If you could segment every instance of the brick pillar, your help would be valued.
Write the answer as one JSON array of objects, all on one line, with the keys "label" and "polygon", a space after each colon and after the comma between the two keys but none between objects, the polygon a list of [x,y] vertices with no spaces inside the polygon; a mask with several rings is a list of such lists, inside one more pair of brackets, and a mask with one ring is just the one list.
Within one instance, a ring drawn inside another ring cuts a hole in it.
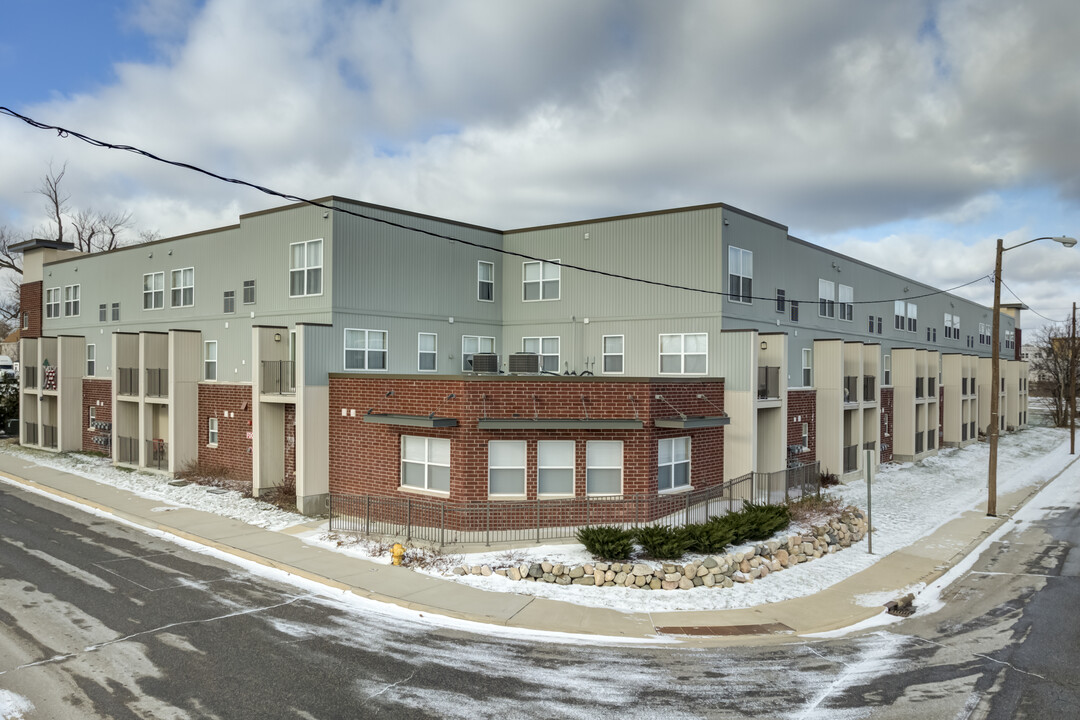
[{"label": "brick pillar", "polygon": [[20,316],[18,320],[20,328],[27,324],[23,321],[24,314],[29,316],[28,326],[22,329],[20,337],[25,338],[36,338],[42,336],[43,298],[43,281],[35,281],[34,282],[24,283],[20,286]]}]

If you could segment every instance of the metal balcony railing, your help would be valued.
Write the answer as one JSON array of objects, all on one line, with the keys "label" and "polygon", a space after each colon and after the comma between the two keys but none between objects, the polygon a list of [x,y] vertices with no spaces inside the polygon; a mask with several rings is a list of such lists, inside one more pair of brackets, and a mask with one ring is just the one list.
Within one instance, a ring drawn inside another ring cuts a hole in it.
[{"label": "metal balcony railing", "polygon": [[932,430],[927,432],[926,436],[927,444],[927,450],[932,450],[936,448],[937,430]]},{"label": "metal balcony railing", "polygon": [[37,388],[38,384],[37,376],[37,368],[32,366],[27,366],[23,368],[24,378],[24,386],[27,388]]},{"label": "metal balcony railing", "polygon": [[857,461],[859,447],[856,445],[852,445],[844,448],[843,453],[843,465],[845,473],[856,470],[858,466]]},{"label": "metal balcony railing", "polygon": [[262,392],[266,394],[295,394],[295,361],[262,361]]},{"label": "metal balcony railing", "polygon": [[968,438],[968,424],[961,424],[961,431],[962,429],[961,437],[961,441],[966,441]]},{"label": "metal balcony railing", "polygon": [[118,368],[118,395],[129,396],[137,396],[139,393],[139,377],[138,368]]},{"label": "metal balcony railing", "polygon": [[164,440],[158,439],[146,440],[147,448],[146,466],[161,469],[168,469],[168,445]]},{"label": "metal balcony railing", "polygon": [[924,378],[918,376],[915,380],[915,398],[921,398],[925,397],[924,388]]},{"label": "metal balcony railing", "polygon": [[57,446],[57,430],[56,426],[44,425],[42,426],[43,440],[42,445],[43,447],[55,449]]},{"label": "metal balcony railing", "polygon": [[863,376],[863,401],[870,402],[877,400],[876,383],[876,378],[873,376]]},{"label": "metal balcony railing", "polygon": [[968,380],[966,377],[962,379],[962,395],[968,395]]},{"label": "metal balcony railing", "polygon": [[30,422],[25,422],[25,438],[27,444],[38,445],[38,427],[36,423]]},{"label": "metal balcony railing", "polygon": [[915,453],[917,454],[923,452],[924,446],[924,433],[921,431],[917,431],[915,437]]},{"label": "metal balcony railing", "polygon": [[928,388],[928,397],[933,398],[937,398],[937,379],[933,377],[927,378]]},{"label": "metal balcony railing", "polygon": [[844,403],[854,403],[858,402],[858,376],[845,376],[843,380],[844,392]]},{"label": "metal balcony railing", "polygon": [[163,398],[168,397],[168,369],[146,369],[147,376],[145,390],[145,394],[149,397]]},{"label": "metal balcony railing", "polygon": [[780,396],[779,367],[765,366],[758,366],[758,399],[779,399]]},{"label": "metal balcony railing", "polygon": [[137,438],[119,436],[117,447],[117,461],[122,463],[133,464],[137,464],[139,460]]}]

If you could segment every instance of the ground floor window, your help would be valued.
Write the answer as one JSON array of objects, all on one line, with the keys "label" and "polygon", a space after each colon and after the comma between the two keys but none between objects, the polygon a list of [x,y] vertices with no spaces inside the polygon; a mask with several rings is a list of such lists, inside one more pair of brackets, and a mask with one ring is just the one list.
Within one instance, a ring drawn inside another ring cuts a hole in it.
[{"label": "ground floor window", "polygon": [[527,452],[525,441],[488,441],[488,467],[489,495],[494,496],[506,495],[521,496],[525,495],[526,460]]},{"label": "ground floor window", "polygon": [[658,491],[676,490],[690,486],[690,456],[691,440],[688,436],[678,438],[662,439],[658,441]]},{"label": "ground floor window", "polygon": [[537,491],[539,495],[574,495],[575,442],[571,440],[567,441],[538,441],[537,446],[538,465],[537,478]]},{"label": "ground floor window", "polygon": [[623,441],[587,441],[586,456],[586,492],[591,495],[622,495],[623,456]]},{"label": "ground floor window", "polygon": [[401,436],[401,486],[443,492],[450,492],[450,439],[412,436]]},{"label": "ground floor window", "polygon": [[216,447],[218,443],[218,418],[214,417],[210,417],[208,420],[208,445]]}]

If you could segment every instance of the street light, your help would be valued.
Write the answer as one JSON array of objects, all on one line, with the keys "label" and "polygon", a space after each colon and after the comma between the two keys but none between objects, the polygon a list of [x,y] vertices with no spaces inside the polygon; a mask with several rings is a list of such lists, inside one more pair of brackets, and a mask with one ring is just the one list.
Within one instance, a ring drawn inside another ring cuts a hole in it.
[{"label": "street light", "polygon": [[989,453],[989,466],[987,516],[996,516],[997,493],[996,488],[997,448],[1000,428],[999,413],[1000,377],[999,363],[1000,359],[999,347],[1000,317],[1000,299],[1002,264],[1002,253],[1041,240],[1053,240],[1068,248],[1074,247],[1079,242],[1075,238],[1063,236],[1043,236],[1007,248],[1003,247],[1003,240],[999,238],[997,244],[994,278],[994,300],[992,322],[992,370],[990,404]]}]

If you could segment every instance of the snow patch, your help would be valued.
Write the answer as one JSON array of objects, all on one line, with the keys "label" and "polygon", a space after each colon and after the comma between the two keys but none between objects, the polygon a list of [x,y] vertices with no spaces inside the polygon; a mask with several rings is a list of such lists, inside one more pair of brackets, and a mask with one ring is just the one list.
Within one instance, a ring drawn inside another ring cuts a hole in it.
[{"label": "snow patch", "polygon": [[0,720],[21,720],[34,710],[34,705],[26,698],[13,692],[0,688]]}]

